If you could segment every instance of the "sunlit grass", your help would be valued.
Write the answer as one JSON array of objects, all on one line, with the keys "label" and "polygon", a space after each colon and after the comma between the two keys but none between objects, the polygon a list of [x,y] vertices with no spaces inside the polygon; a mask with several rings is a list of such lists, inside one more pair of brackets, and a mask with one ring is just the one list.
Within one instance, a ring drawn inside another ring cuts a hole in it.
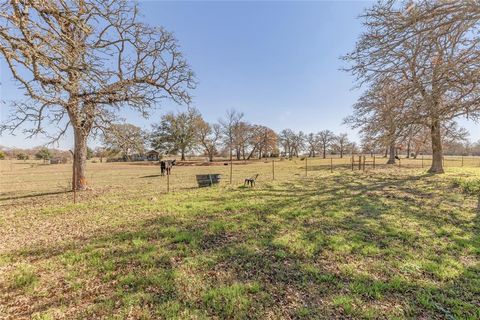
[{"label": "sunlit grass", "polygon": [[[27,186],[19,196],[3,195],[1,220],[5,232],[0,233],[0,300],[8,316],[44,319],[69,318],[204,319],[243,319],[247,317],[259,319],[374,318],[480,318],[478,299],[480,292],[480,229],[475,196],[463,192],[456,181],[480,178],[480,168],[449,168],[446,175],[433,177],[420,168],[379,168],[365,172],[351,171],[346,167],[333,172],[322,169],[309,171],[306,178],[299,159],[278,165],[275,182],[268,178],[271,163],[239,165],[233,186],[225,182],[217,188],[193,189],[194,181],[180,183],[180,177],[219,170],[228,175],[227,167],[177,167],[172,180],[179,182],[168,195],[160,185],[166,181],[161,177],[143,178],[154,173],[157,167],[107,164],[105,173],[98,173],[93,190],[78,194],[79,204],[71,204],[71,193],[37,195],[36,184],[29,184],[37,172],[55,186],[55,176],[47,177],[51,166],[18,168],[16,179]],[[256,188],[239,188],[243,178],[256,171],[264,172]],[[115,168],[122,172],[115,177]]]}]

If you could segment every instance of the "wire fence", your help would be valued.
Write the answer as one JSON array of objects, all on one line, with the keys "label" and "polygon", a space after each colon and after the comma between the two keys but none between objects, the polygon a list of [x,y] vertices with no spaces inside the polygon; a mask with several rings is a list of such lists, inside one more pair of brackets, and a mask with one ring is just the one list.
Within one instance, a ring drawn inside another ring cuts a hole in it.
[{"label": "wire fence", "polygon": [[[221,175],[219,186],[242,186],[246,179],[258,175],[257,184],[274,181],[287,181],[300,177],[314,177],[326,172],[349,171],[372,171],[395,166],[401,168],[429,168],[432,158],[428,156],[420,156],[416,158],[398,158],[395,165],[386,165],[387,159],[381,156],[373,155],[351,155],[341,158],[312,158],[274,159],[243,161],[206,163],[198,162],[182,162],[173,167],[171,176],[161,176],[158,163],[133,162],[129,163],[98,163],[89,162],[87,168],[87,177],[88,185],[94,189],[121,189],[127,192],[139,192],[146,190],[156,193],[163,193],[198,188],[197,175]],[[0,200],[8,200],[45,194],[52,194],[71,191],[72,164],[45,164],[35,161],[5,161],[0,161]],[[444,168],[480,168],[480,157],[444,156]]]}]

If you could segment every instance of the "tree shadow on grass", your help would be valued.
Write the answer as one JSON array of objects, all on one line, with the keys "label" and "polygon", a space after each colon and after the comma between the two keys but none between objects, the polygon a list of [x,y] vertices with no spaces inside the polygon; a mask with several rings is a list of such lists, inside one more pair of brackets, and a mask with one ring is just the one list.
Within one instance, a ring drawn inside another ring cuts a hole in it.
[{"label": "tree shadow on grass", "polygon": [[162,177],[161,174],[157,174],[153,175],[142,176],[139,178],[149,178]]},{"label": "tree shadow on grass", "polygon": [[46,192],[45,192],[33,194],[29,194],[20,196],[17,196],[3,197],[4,194],[0,194],[0,201],[14,200],[19,199],[33,198],[51,195],[56,195],[69,193],[73,192],[70,190],[66,190],[62,191]]},{"label": "tree shadow on grass", "polygon": [[[475,316],[475,285],[479,280],[478,268],[447,264],[452,260],[461,260],[465,251],[433,248],[428,233],[418,233],[452,224],[466,231],[461,241],[452,236],[449,240],[465,248],[478,247],[478,239],[467,236],[479,228],[451,214],[450,221],[438,219],[438,212],[413,209],[432,197],[432,193],[419,191],[408,185],[424,177],[400,180],[369,177],[367,181],[357,175],[343,177],[333,176],[253,189],[233,189],[191,199],[187,192],[178,198],[206,205],[209,210],[201,213],[195,207],[180,214],[169,214],[146,220],[113,233],[94,236],[81,242],[32,248],[11,255],[30,261],[44,260],[58,263],[58,268],[78,272],[78,277],[85,285],[81,296],[69,286],[57,298],[39,297],[17,316],[26,316],[53,308],[77,308],[79,317],[100,317],[114,314],[120,317],[185,318],[191,317],[246,318],[328,318],[365,317],[369,315],[415,317]],[[403,261],[415,261],[415,254],[423,259],[413,271],[403,269]],[[13,300],[6,308],[12,308],[21,291],[9,288],[6,292]],[[398,223],[398,219],[412,222],[419,230],[410,230]],[[92,278],[103,290],[99,293],[91,290],[87,284]],[[408,197],[385,197],[392,192],[405,193]],[[423,262],[431,263],[424,271]],[[60,274],[58,281],[67,281]],[[88,294],[94,295],[95,299],[87,299]],[[450,270],[451,274],[446,274],[442,268]],[[430,260],[431,253],[438,258]]]}]

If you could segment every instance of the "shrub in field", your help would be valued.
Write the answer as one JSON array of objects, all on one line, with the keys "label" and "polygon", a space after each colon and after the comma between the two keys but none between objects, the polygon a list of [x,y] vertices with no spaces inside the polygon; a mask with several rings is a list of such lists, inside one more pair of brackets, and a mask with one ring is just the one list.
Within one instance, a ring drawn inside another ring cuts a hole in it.
[{"label": "shrub in field", "polygon": [[29,158],[29,156],[25,153],[20,153],[16,155],[17,160],[28,160]]},{"label": "shrub in field", "polygon": [[35,155],[36,159],[43,160],[45,162],[47,160],[51,159],[52,155],[50,151],[46,148],[41,148]]},{"label": "shrub in field", "polygon": [[37,276],[31,268],[27,266],[21,266],[17,268],[17,270],[13,273],[12,282],[12,287],[15,288],[27,288],[33,286],[37,280]]}]

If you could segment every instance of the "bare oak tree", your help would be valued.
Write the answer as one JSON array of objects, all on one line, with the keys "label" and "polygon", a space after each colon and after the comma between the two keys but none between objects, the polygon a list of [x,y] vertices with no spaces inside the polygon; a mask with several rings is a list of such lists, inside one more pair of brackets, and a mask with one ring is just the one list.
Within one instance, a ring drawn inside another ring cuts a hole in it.
[{"label": "bare oak tree", "polygon": [[352,129],[360,129],[360,134],[365,137],[369,137],[371,141],[378,145],[387,147],[389,151],[389,156],[387,164],[395,164],[396,148],[397,144],[402,133],[410,124],[406,120],[405,112],[408,110],[404,96],[404,89],[400,84],[395,84],[387,79],[383,79],[375,83],[366,91],[362,95],[354,106],[354,113],[346,118],[344,122],[351,125]]},{"label": "bare oak tree", "polygon": [[428,126],[430,130],[433,157],[429,173],[443,173],[443,158],[441,128],[444,123],[461,116],[467,117],[478,121],[480,110],[479,88],[480,84],[480,38],[478,37],[480,17],[478,1],[439,1],[423,0],[413,3],[409,2],[398,4],[393,1],[382,1],[372,7],[363,15],[365,30],[357,43],[356,49],[343,58],[353,64],[347,69],[357,77],[360,85],[380,82],[386,78],[399,82],[408,84],[411,99],[416,102],[409,104],[414,117],[407,120]]},{"label": "bare oak tree", "polygon": [[351,143],[348,138],[348,136],[346,133],[342,133],[336,136],[335,135],[335,139],[333,145],[334,150],[340,154],[340,158],[343,158],[344,155],[347,150],[347,149]]},{"label": "bare oak tree", "polygon": [[218,147],[221,136],[221,126],[218,124],[210,124],[202,120],[198,124],[198,132],[197,130],[198,137],[198,141],[204,152],[208,157],[210,162],[212,162],[214,157],[218,151]]},{"label": "bare oak tree", "polygon": [[249,158],[255,153],[253,152],[258,152],[258,158],[266,157],[274,155],[277,152],[278,136],[273,129],[260,125],[255,125],[254,124],[250,142],[253,147],[252,148],[250,153]]},{"label": "bare oak tree", "polygon": [[[87,138],[95,128],[105,128],[111,123],[120,108],[127,106],[146,116],[160,100],[167,98],[183,104],[191,101],[187,90],[194,87],[193,74],[178,48],[177,43],[173,35],[162,28],[148,26],[140,21],[136,4],[123,0],[95,1],[91,0],[55,1],[10,1],[2,0],[0,4],[0,55],[6,62],[15,80],[27,96],[27,100],[14,102],[10,121],[3,124],[2,129],[13,131],[32,121],[34,126],[24,129],[28,134],[49,133],[53,141],[58,140],[71,126],[74,137],[74,165],[77,180],[72,183],[73,188],[82,189],[87,188],[86,169]],[[55,126],[59,129],[52,135],[50,127]]]},{"label": "bare oak tree", "polygon": [[[219,122],[221,126],[222,130],[222,134],[225,146],[227,147],[229,154],[230,161],[234,160],[233,159],[233,155],[232,151],[238,149],[238,135],[240,124],[244,115],[244,114],[233,109],[231,109],[226,112],[225,118],[220,120]],[[239,158],[238,152],[236,157]]]},{"label": "bare oak tree", "polygon": [[318,134],[312,133],[310,133],[306,135],[306,142],[309,154],[309,157],[315,157],[316,155],[317,150],[320,148],[321,142],[319,138]]},{"label": "bare oak tree", "polygon": [[318,137],[320,142],[321,147],[324,160],[326,158],[326,154],[327,150],[335,140],[335,136],[333,132],[329,130],[323,130],[318,133]]},{"label": "bare oak tree", "polygon": [[131,159],[131,155],[135,153],[142,154],[145,150],[145,134],[140,127],[127,123],[120,124],[111,124],[104,132],[102,138],[104,146],[109,150],[120,150],[126,159]]}]

